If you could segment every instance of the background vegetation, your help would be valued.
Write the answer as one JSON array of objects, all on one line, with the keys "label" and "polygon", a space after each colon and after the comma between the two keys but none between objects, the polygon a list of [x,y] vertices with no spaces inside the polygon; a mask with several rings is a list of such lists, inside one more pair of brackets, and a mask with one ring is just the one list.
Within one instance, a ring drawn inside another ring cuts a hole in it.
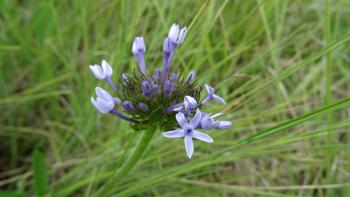
[{"label": "background vegetation", "polygon": [[88,68],[89,64],[100,63],[102,59],[108,60],[114,68],[113,80],[117,81],[123,72],[133,70],[137,65],[130,52],[134,36],[143,35],[147,46],[146,61],[149,69],[161,66],[162,42],[173,22],[190,28],[184,43],[175,54],[173,70],[197,70],[199,82],[215,85],[219,94],[227,100],[227,106],[212,105],[210,110],[225,112],[224,118],[235,123],[232,129],[211,132],[215,144],[195,143],[196,152],[192,161],[186,158],[182,140],[169,140],[156,133],[147,152],[123,182],[109,191],[109,195],[128,196],[350,196],[350,156],[349,151],[350,107],[350,46],[350,0],[284,0],[168,1],[150,0],[140,1],[114,0],[40,1],[0,0],[0,196],[95,196],[113,175],[113,170],[119,167],[135,145],[140,135],[132,130],[127,123],[114,117],[97,113],[88,99],[94,94],[94,86],[106,86],[93,77]]}]

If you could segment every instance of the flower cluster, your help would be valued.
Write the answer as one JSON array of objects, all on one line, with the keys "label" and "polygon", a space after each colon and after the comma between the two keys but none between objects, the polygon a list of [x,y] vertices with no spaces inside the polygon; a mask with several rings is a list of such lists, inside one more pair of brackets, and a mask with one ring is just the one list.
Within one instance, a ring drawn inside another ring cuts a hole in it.
[{"label": "flower cluster", "polygon": [[[216,120],[222,113],[211,115],[210,113],[202,112],[199,110],[210,101],[214,100],[225,105],[224,99],[217,95],[211,86],[205,84],[207,95],[203,100],[199,102],[201,89],[195,79],[196,72],[192,71],[184,78],[181,73],[174,72],[170,72],[170,69],[175,51],[183,42],[187,32],[186,26],[180,30],[178,24],[173,24],[168,34],[163,43],[163,61],[162,68],[156,68],[153,74],[147,71],[144,56],[146,49],[143,37],[136,37],[132,46],[132,52],[140,68],[129,74],[123,73],[119,81],[119,86],[114,85],[110,78],[113,72],[111,67],[104,59],[100,65],[90,65],[90,70],[97,79],[105,81],[115,93],[116,97],[111,96],[107,91],[97,86],[96,91],[97,99],[91,97],[91,103],[99,112],[112,114],[131,123],[134,129],[142,129],[151,125],[159,127],[163,130],[169,130],[166,132],[162,132],[163,136],[170,138],[184,137],[185,147],[188,158],[191,158],[194,150],[192,138],[209,143],[213,143],[213,139],[208,135],[197,130],[225,129],[231,127],[231,121],[220,121]],[[179,126],[181,129],[174,129]]]}]

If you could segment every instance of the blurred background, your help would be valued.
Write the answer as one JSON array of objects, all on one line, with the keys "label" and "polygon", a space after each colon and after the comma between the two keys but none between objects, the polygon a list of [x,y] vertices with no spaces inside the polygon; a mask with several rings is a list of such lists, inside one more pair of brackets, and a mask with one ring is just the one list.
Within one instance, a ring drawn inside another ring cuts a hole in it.
[{"label": "blurred background", "polygon": [[121,184],[109,191],[109,196],[350,196],[350,156],[349,152],[350,106],[349,92],[350,80],[350,32],[350,0],[253,0],[241,1],[235,0],[203,1],[177,0],[171,1],[149,0],[140,1],[114,0],[38,1],[0,0],[0,196],[94,196],[113,175],[113,169],[120,167],[137,142],[141,132],[134,132],[127,123],[112,116],[98,114],[89,101],[96,86],[107,87],[104,83],[95,79],[88,68],[88,64],[99,64],[104,58],[112,65],[114,72],[112,78],[116,83],[124,72],[129,72],[138,66],[131,53],[132,42],[135,36],[144,36],[147,49],[145,56],[147,67],[151,69],[162,66],[162,42],[173,22],[189,27],[185,41],[176,52],[172,69],[186,73],[195,69],[200,85],[208,83],[216,87],[216,92],[228,101],[226,105],[211,105],[207,110],[225,112],[223,119],[232,121],[234,125],[231,129],[210,132],[215,141],[212,145],[195,141],[195,154],[191,161],[187,159],[182,140],[169,140],[160,135],[158,130],[144,156]]}]

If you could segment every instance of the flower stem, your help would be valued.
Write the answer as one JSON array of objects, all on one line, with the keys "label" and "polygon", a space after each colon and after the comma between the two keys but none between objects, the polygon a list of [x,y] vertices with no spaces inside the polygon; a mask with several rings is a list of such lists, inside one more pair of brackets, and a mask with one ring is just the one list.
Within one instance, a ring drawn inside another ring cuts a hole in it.
[{"label": "flower stem", "polygon": [[143,154],[147,148],[153,136],[157,129],[155,126],[150,126],[143,134],[134,150],[130,156],[124,163],[120,168],[113,170],[115,171],[114,175],[106,184],[99,193],[98,196],[106,196],[111,190],[112,189],[122,182],[125,177],[132,169],[135,165],[141,158]]}]

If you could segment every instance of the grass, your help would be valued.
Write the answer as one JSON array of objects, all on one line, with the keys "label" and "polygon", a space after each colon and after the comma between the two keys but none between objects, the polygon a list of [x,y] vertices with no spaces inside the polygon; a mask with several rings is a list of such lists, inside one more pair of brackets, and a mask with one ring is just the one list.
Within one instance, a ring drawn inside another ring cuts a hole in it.
[{"label": "grass", "polygon": [[[350,61],[349,0],[305,1],[301,0],[197,1],[160,1],[156,0],[136,1],[117,0],[113,1],[80,0],[76,1],[16,1],[0,0],[0,169],[0,196],[95,196],[103,190],[112,196],[350,196],[350,174],[349,140],[350,118]],[[182,140],[167,140],[157,131],[143,157],[116,187],[106,187],[133,149],[141,136],[141,132],[134,132],[127,123],[113,117],[97,113],[90,104],[89,97],[94,94],[94,87],[106,85],[95,80],[87,66],[105,59],[114,67],[113,81],[117,81],[123,72],[133,70],[137,65],[131,54],[131,44],[135,36],[144,35],[147,49],[146,56],[147,67],[151,69],[161,66],[162,53],[161,46],[169,28],[173,22],[189,26],[189,31],[184,43],[176,52],[172,70],[188,72],[196,69],[198,82],[214,85],[227,102],[225,106],[213,105],[205,109],[225,112],[224,119],[233,121],[234,127],[228,130],[209,132],[216,142],[209,144],[195,142],[195,153],[192,161],[186,158]]]}]

